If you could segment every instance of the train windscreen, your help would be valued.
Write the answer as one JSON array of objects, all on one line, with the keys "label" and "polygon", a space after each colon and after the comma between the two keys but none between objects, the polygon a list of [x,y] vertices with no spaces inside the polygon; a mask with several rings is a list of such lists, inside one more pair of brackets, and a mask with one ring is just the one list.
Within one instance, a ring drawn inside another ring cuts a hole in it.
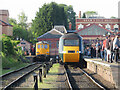
[{"label": "train windscreen", "polygon": [[79,40],[73,40],[68,39],[64,40],[64,46],[79,46]]}]

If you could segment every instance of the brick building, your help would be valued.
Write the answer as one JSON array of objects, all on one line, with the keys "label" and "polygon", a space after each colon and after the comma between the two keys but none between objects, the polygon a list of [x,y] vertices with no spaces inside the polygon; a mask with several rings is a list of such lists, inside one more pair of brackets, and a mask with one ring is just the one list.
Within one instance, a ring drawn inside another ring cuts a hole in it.
[{"label": "brick building", "polygon": [[30,53],[31,47],[32,44],[25,40],[21,40],[19,44],[16,46],[20,46],[22,49],[22,50],[27,52]]},{"label": "brick building", "polygon": [[59,39],[62,35],[65,35],[63,34],[67,32],[64,26],[53,26],[55,27],[51,30],[42,35],[37,38],[38,41],[47,41],[49,43],[50,47],[50,56],[55,56],[60,55],[58,53]]},{"label": "brick building", "polygon": [[92,18],[93,17],[89,18],[81,18],[81,12],[80,10],[79,15],[76,19],[76,30],[79,30],[90,25],[94,23],[100,26],[105,28],[106,29],[114,31],[119,31],[120,29],[120,18],[118,19],[114,19],[108,18],[110,19],[97,17],[95,18],[96,17]]},{"label": "brick building", "polygon": [[83,44],[86,45],[91,45],[92,42],[97,42],[97,40],[101,41],[105,39],[105,36],[103,36],[109,33],[113,34],[112,33],[112,31],[104,28],[105,27],[100,26],[96,24],[90,24],[90,25],[79,30],[76,30],[76,34],[77,33],[81,36],[83,37]]},{"label": "brick building", "polygon": [[8,10],[0,10],[0,30],[1,34],[5,34],[9,36],[13,36],[13,26],[9,24],[9,14]]}]

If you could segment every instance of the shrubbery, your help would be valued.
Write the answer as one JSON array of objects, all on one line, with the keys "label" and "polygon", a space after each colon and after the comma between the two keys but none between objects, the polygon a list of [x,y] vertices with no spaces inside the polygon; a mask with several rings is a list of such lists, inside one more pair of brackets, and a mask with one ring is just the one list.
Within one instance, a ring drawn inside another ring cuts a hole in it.
[{"label": "shrubbery", "polygon": [[3,35],[2,38],[2,52],[0,52],[2,57],[2,64],[3,68],[7,68],[6,67],[8,68],[14,66],[17,62],[18,64],[18,59],[20,62],[20,57],[24,56],[23,55],[23,52],[21,48],[22,47],[17,47],[17,44],[21,42],[20,41],[12,40],[11,39],[11,38],[5,35]]}]

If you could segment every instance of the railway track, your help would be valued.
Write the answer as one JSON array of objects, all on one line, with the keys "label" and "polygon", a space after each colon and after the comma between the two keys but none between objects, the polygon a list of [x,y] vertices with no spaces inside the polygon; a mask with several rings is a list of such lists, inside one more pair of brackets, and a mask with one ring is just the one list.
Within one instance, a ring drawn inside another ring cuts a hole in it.
[{"label": "railway track", "polygon": [[12,72],[5,74],[1,76],[0,77],[0,82],[1,80],[0,85],[1,83],[2,87],[1,86],[2,90],[10,89],[12,86],[13,85],[19,82],[20,79],[24,78],[24,77],[32,72],[42,66],[42,64],[35,63],[33,64],[32,64],[18,70],[16,70]]},{"label": "railway track", "polygon": [[100,90],[98,89],[102,90],[101,89],[105,90],[106,89],[94,80],[93,81],[92,76],[91,78],[88,74],[78,67],[73,67],[69,65],[65,65],[64,68],[65,66],[67,80],[69,85],[69,87],[71,90],[78,89],[95,89]]}]

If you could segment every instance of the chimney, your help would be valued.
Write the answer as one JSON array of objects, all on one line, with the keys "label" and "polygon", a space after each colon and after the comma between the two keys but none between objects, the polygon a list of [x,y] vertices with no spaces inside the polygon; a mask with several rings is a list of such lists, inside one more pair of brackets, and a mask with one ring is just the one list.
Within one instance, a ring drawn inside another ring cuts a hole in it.
[{"label": "chimney", "polygon": [[79,11],[79,15],[78,18],[81,18],[81,11]]},{"label": "chimney", "polygon": [[4,22],[8,23],[9,19],[9,14],[8,10],[0,10],[0,20],[4,21]]}]

